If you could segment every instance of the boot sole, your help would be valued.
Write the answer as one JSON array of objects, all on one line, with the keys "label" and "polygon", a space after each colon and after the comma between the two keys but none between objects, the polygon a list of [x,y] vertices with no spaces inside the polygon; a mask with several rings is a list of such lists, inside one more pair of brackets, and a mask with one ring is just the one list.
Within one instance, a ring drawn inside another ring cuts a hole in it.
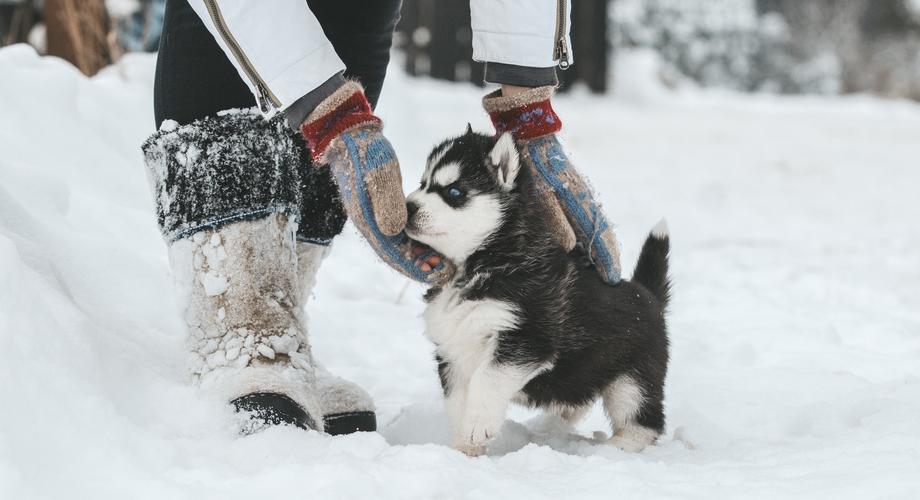
[{"label": "boot sole", "polygon": [[325,415],[323,419],[325,432],[330,435],[343,435],[358,432],[376,432],[377,426],[375,411],[357,411],[353,412]]}]

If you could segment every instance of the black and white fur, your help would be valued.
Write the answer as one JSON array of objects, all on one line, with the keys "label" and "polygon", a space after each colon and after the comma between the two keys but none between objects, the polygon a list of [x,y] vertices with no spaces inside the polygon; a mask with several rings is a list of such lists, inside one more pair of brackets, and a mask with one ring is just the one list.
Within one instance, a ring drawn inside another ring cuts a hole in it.
[{"label": "black and white fur", "polygon": [[459,269],[449,283],[426,293],[426,334],[437,346],[436,355],[455,447],[473,456],[485,452],[485,444],[498,434],[510,402],[543,408],[575,423],[600,397],[614,430],[610,443],[629,451],[637,451],[654,442],[664,429],[663,392],[668,360],[668,342],[664,315],[669,293],[667,228],[663,221],[653,229],[643,248],[632,279],[612,285],[603,282],[581,249],[567,253],[555,243],[530,194],[529,172],[520,166],[517,147],[508,133],[496,139],[467,130],[466,135],[442,143],[431,153],[420,187],[408,197],[408,234],[451,259]]}]

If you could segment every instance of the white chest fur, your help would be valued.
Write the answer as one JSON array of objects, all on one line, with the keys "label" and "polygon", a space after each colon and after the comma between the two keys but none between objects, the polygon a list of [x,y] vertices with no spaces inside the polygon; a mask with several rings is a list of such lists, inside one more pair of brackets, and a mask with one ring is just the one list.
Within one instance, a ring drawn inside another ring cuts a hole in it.
[{"label": "white chest fur", "polygon": [[429,304],[424,315],[426,323],[426,336],[437,345],[439,354],[451,363],[451,370],[454,376],[465,378],[478,366],[492,357],[494,353],[496,337],[500,331],[514,328],[518,321],[518,314],[515,305],[493,299],[467,300],[461,298],[461,289],[449,285]]}]

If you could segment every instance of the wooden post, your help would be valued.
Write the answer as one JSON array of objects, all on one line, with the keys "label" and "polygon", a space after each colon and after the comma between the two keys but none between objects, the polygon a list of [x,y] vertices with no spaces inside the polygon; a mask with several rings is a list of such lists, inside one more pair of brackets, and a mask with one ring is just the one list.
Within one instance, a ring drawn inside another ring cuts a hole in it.
[{"label": "wooden post", "polygon": [[111,62],[111,53],[109,40],[110,22],[103,0],[45,0],[43,13],[46,25],[47,49],[48,55],[58,56],[70,62],[86,75],[92,76]]}]

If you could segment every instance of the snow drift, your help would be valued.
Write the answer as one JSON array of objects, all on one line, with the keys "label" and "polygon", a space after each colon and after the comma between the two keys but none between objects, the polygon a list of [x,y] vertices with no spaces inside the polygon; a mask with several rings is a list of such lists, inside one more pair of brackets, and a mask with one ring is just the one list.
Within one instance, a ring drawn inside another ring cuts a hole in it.
[{"label": "snow drift", "polygon": [[[607,428],[599,407],[576,430],[525,410],[514,410],[488,456],[472,460],[450,449],[431,347],[422,335],[420,290],[380,264],[349,227],[321,270],[310,312],[315,354],[332,370],[365,386],[378,402],[380,432],[333,438],[282,427],[239,439],[228,407],[191,389],[164,244],[157,230],[138,146],[154,128],[151,105],[153,57],[131,56],[90,80],[59,60],[38,57],[30,48],[14,45],[0,54],[0,498],[605,498],[666,497],[693,498],[910,498],[920,490],[920,298],[919,230],[920,105],[863,98],[828,99],[700,94],[657,95],[641,104],[580,94],[557,99],[574,158],[592,178],[621,234],[627,276],[648,226],[665,214],[671,226],[675,291],[670,323],[673,359],[667,389],[668,432],[659,445],[637,455],[599,444],[592,432]],[[430,145],[466,126],[488,131],[486,116],[478,108],[479,89],[407,78],[393,68],[379,110],[402,159],[407,187],[415,184]]]}]

